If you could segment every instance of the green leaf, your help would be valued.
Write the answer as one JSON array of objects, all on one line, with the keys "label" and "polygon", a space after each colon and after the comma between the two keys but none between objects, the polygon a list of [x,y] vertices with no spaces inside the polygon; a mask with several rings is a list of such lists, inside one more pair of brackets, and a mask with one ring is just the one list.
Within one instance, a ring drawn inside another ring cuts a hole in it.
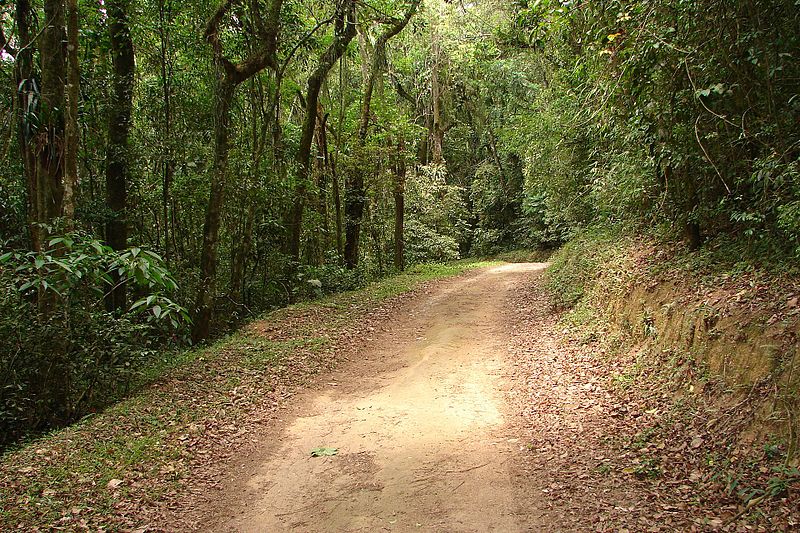
[{"label": "green leaf", "polygon": [[156,318],[160,318],[160,317],[162,313],[162,308],[158,305],[157,305],[152,308],[153,313]]},{"label": "green leaf", "polygon": [[58,260],[53,260],[53,264],[54,263],[59,266],[63,269],[71,273],[73,271],[71,267],[62,261]]},{"label": "green leaf", "polygon": [[137,308],[147,304],[147,300],[143,298],[133,303],[135,304],[132,304],[129,310],[132,311]]},{"label": "green leaf", "polygon": [[319,447],[311,450],[311,456],[314,457],[330,456],[334,456],[338,454],[338,448],[324,447]]}]

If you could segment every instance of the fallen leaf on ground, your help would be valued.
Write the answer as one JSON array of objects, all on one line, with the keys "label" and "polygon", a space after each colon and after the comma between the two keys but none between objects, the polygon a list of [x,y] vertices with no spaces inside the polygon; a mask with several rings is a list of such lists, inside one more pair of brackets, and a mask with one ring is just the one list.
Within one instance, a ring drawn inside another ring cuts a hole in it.
[{"label": "fallen leaf on ground", "polygon": [[311,456],[314,457],[330,456],[334,456],[338,454],[338,448],[323,447],[319,447],[311,450]]}]

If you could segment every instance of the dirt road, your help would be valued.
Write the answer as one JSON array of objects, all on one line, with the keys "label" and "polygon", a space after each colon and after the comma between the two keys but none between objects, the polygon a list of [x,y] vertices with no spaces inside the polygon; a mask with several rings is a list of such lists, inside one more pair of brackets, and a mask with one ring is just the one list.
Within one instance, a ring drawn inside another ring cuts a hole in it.
[{"label": "dirt road", "polygon": [[[526,489],[519,482],[520,441],[506,395],[508,366],[503,308],[523,273],[542,270],[543,264],[516,264],[492,268],[448,285],[410,309],[359,351],[359,361],[330,376],[323,389],[311,392],[296,401],[262,457],[252,458],[240,473],[245,482],[237,497],[235,490],[224,490],[215,521],[204,523],[218,531],[522,531],[538,529]],[[311,450],[320,447],[338,448],[336,456],[312,457]]]},{"label": "dirt road", "polygon": [[[692,422],[704,423],[716,410],[675,410],[668,392],[672,383],[651,379],[634,388],[615,385],[637,362],[637,351],[606,357],[602,345],[570,338],[569,328],[552,310],[541,281],[544,264],[515,264],[492,267],[428,286],[377,318],[360,324],[360,331],[337,344],[338,371],[322,373],[274,413],[268,424],[248,437],[257,443],[250,452],[236,451],[222,476],[184,505],[174,506],[175,518],[164,523],[167,530],[278,532],[370,532],[669,531],[751,531],[750,524],[728,523],[741,517],[735,496],[721,496],[712,475],[700,473],[697,465],[708,458]],[[336,456],[312,457],[311,451],[320,448],[336,448]],[[788,503],[779,509],[787,524],[797,524]]]}]

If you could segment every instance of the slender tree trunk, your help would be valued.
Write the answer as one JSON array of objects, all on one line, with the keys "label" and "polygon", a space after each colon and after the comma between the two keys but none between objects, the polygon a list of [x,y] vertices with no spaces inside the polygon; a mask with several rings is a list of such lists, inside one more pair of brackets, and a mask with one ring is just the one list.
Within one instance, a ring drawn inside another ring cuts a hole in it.
[{"label": "slender tree trunk", "polygon": [[332,185],[333,193],[334,211],[336,230],[336,239],[337,253],[340,258],[343,256],[343,229],[341,204],[342,206],[339,179],[336,170],[335,157],[330,162]]},{"label": "slender tree trunk", "polygon": [[[376,83],[384,67],[386,60],[386,46],[389,40],[400,33],[406,26],[418,8],[419,0],[414,0],[409,7],[402,19],[396,21],[385,30],[376,40],[372,61],[365,80],[363,100],[359,124],[358,139],[358,152],[363,158],[371,115],[371,108],[372,98]],[[361,228],[366,200],[366,193],[364,182],[363,168],[357,168],[348,181],[345,193],[345,227],[346,237],[344,251],[345,266],[349,269],[355,269],[358,263]]]},{"label": "slender tree trunk", "polygon": [[66,134],[65,157],[64,196],[64,215],[70,225],[74,217],[75,207],[75,195],[78,182],[78,169],[79,125],[78,118],[80,78],[78,56],[78,9],[77,0],[67,0],[67,34],[68,41],[67,48],[68,66],[67,79]]},{"label": "slender tree trunk", "polygon": [[175,165],[173,154],[171,94],[172,69],[169,63],[170,44],[169,39],[169,30],[171,19],[171,0],[159,0],[159,17],[160,67],[162,87],[164,122],[163,138],[165,143],[162,188],[162,203],[164,222],[164,244],[165,258],[168,262],[171,256],[170,243],[170,232],[174,241],[175,237],[173,224],[175,219],[174,208],[170,211],[170,197]]},{"label": "slender tree trunk", "polygon": [[226,76],[222,74],[217,84],[215,123],[215,140],[214,159],[210,194],[204,227],[200,274],[193,333],[194,341],[206,339],[210,333],[210,324],[213,308],[213,300],[215,292],[218,244],[222,208],[226,181],[229,150],[230,120],[230,111],[236,85]]},{"label": "slender tree trunk", "polygon": [[438,35],[435,30],[432,34],[432,53],[434,62],[431,73],[432,122],[431,126],[432,148],[432,164],[443,164],[443,145],[444,131],[442,122],[440,74],[441,64],[441,52]]},{"label": "slender tree trunk", "polygon": [[337,256],[340,262],[343,258],[343,234],[342,207],[339,178],[336,171],[337,158],[341,151],[343,139],[342,133],[343,129],[345,111],[344,96],[344,85],[345,73],[347,65],[346,60],[346,56],[342,56],[339,61],[339,106],[337,131],[339,132],[336,141],[336,148],[334,157],[330,160],[330,165],[332,176],[333,196],[335,215]]},{"label": "slender tree trunk", "polygon": [[377,262],[379,276],[385,275],[384,252],[381,245],[382,240],[380,230],[379,231],[378,215],[376,212],[376,206],[374,202],[370,202],[368,205],[369,225],[370,233],[373,242],[374,256]]},{"label": "slender tree trunk", "polygon": [[[124,250],[127,246],[128,229],[127,220],[127,184],[130,164],[129,159],[128,143],[130,131],[135,63],[133,47],[128,18],[129,0],[107,0],[106,4],[109,18],[109,33],[111,45],[113,76],[112,98],[109,117],[109,136],[106,161],[106,174],[107,204],[111,213],[106,225],[106,239],[110,247],[115,250]],[[110,309],[117,311],[127,308],[127,287],[114,277],[114,286],[107,299],[107,304]]]},{"label": "slender tree trunk", "polygon": [[25,178],[28,204],[27,217],[32,250],[41,250],[41,240],[40,231],[37,225],[40,219],[39,210],[34,143],[36,132],[35,118],[39,112],[37,107],[39,89],[37,81],[33,78],[33,58],[34,44],[31,39],[31,32],[36,30],[31,28],[32,18],[32,10],[29,0],[17,0],[15,14],[19,45],[15,63],[15,83],[18,88],[17,97],[17,103],[19,116],[18,125],[18,133],[20,152]]},{"label": "slender tree trunk", "polygon": [[356,33],[355,16],[355,4],[353,0],[344,0],[337,8],[335,27],[335,39],[320,57],[317,66],[309,78],[305,98],[305,114],[300,143],[296,159],[298,166],[297,180],[292,207],[290,211],[288,225],[290,229],[289,239],[287,245],[287,252],[295,261],[299,261],[303,214],[310,169],[310,158],[312,141],[317,120],[317,104],[322,84],[331,68],[344,52]]},{"label": "slender tree trunk", "polygon": [[328,205],[328,191],[330,175],[330,159],[328,149],[326,127],[328,116],[324,112],[321,105],[319,105],[317,123],[317,130],[316,134],[318,153],[318,180],[317,184],[318,188],[318,210],[322,223],[322,233],[321,238],[323,255],[329,249],[330,243],[330,239]]},{"label": "slender tree trunk", "polygon": [[406,162],[405,164],[404,144],[402,138],[398,144],[397,160],[395,165],[394,186],[393,194],[394,198],[394,266],[397,271],[403,271],[405,268],[404,245],[404,217]]},{"label": "slender tree trunk", "polygon": [[229,151],[230,125],[230,114],[236,87],[268,67],[277,69],[276,55],[282,0],[271,0],[266,19],[262,18],[258,1],[250,4],[252,21],[256,27],[257,45],[242,62],[235,64],[225,57],[222,42],[219,35],[220,24],[229,13],[233,3],[228,0],[221,3],[206,25],[205,38],[212,48],[217,80],[215,110],[215,134],[214,161],[211,173],[211,187],[204,226],[200,271],[200,281],[196,303],[192,336],[195,342],[209,338],[213,308],[213,301],[215,296],[218,247]]},{"label": "slender tree trunk", "polygon": [[317,107],[316,126],[314,135],[316,150],[316,154],[312,165],[314,178],[317,189],[317,197],[309,197],[312,207],[318,218],[318,227],[307,235],[306,242],[304,263],[318,266],[324,264],[324,255],[327,245],[327,227],[326,220],[327,216],[326,195],[327,166],[325,153],[327,149],[324,138],[326,117],[323,111],[322,105],[318,102]]}]

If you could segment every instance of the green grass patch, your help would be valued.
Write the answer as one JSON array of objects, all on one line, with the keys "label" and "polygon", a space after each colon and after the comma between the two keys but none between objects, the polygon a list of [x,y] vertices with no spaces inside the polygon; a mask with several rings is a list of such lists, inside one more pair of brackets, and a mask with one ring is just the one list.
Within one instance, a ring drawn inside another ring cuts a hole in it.
[{"label": "green grass patch", "polygon": [[630,237],[618,229],[596,228],[582,233],[566,244],[551,257],[552,264],[546,274],[546,286],[552,297],[555,305],[564,308],[574,307],[596,284],[602,271],[612,269],[624,260],[627,249],[626,244],[630,244]]}]

